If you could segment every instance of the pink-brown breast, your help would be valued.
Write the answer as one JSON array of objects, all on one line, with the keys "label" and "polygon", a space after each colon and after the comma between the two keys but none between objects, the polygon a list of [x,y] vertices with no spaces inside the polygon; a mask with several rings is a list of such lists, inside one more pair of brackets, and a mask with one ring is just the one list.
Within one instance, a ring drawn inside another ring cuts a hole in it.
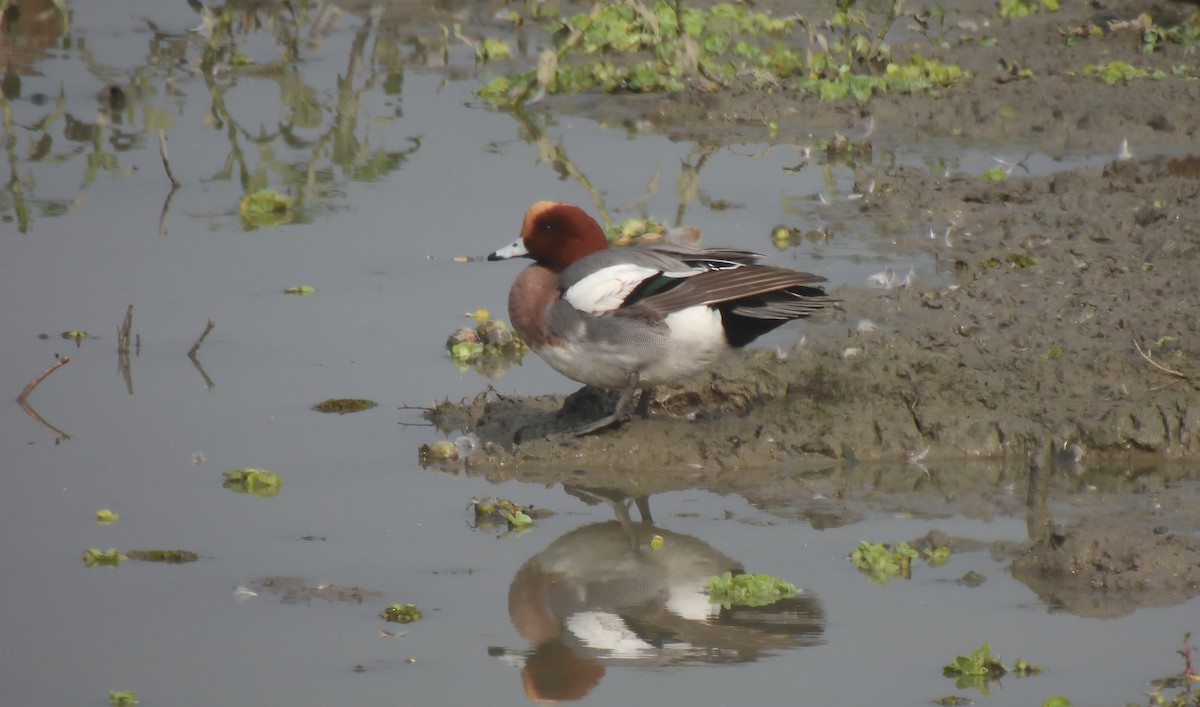
[{"label": "pink-brown breast", "polygon": [[552,336],[546,326],[545,313],[548,306],[561,297],[557,285],[557,274],[545,266],[536,263],[529,266],[518,275],[510,290],[508,304],[510,321],[520,337],[536,352],[547,346],[559,346],[566,343]]}]

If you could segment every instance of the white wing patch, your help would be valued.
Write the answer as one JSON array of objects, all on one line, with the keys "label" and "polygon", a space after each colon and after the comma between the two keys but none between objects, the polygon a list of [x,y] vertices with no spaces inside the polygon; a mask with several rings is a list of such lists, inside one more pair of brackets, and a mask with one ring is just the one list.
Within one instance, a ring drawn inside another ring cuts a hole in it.
[{"label": "white wing patch", "polygon": [[564,299],[577,310],[591,314],[603,314],[616,310],[636,287],[648,278],[658,275],[659,271],[651,268],[625,263],[601,269],[579,280],[564,293]]}]

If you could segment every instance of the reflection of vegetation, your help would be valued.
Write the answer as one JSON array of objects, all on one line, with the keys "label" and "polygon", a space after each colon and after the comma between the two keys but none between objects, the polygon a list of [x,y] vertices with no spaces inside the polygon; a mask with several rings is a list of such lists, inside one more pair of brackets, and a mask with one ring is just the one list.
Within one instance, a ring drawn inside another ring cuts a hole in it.
[{"label": "reflection of vegetation", "polygon": [[[597,212],[598,220],[609,234],[614,232],[613,218],[601,190],[595,186],[579,166],[572,161],[563,142],[554,142],[545,129],[552,124],[553,116],[544,116],[545,124],[540,124],[538,119],[521,109],[514,108],[510,113],[520,124],[521,138],[535,146],[539,162],[549,162],[561,178],[577,182],[588,192]],[[694,202],[706,200],[699,190],[699,173],[718,149],[712,146],[698,145],[693,147],[688,161],[682,162],[676,188],[678,201],[674,222],[676,228],[683,223],[687,207]],[[649,179],[643,193],[628,206],[642,208],[646,200],[658,190],[659,174],[656,169]]]},{"label": "reflection of vegetation", "polygon": [[[103,65],[81,42],[71,42],[70,14],[60,15],[46,38],[27,36],[18,39],[35,47],[62,43],[103,89],[94,119],[81,117],[77,103],[62,93],[48,101],[41,115],[14,117],[10,104],[23,96],[20,76],[9,66],[0,100],[5,150],[9,165],[8,179],[0,194],[0,214],[13,220],[26,233],[39,215],[48,218],[80,208],[84,193],[98,178],[132,175],[124,153],[143,149],[159,130],[170,131],[184,106],[163,107],[163,101],[188,101],[187,82],[203,81],[210,99],[206,123],[217,130],[208,134],[226,143],[224,164],[206,181],[237,180],[242,196],[275,185],[292,201],[292,222],[310,222],[318,211],[332,209],[341,195],[339,181],[374,181],[400,169],[422,144],[414,137],[397,150],[372,141],[370,128],[393,121],[393,116],[371,114],[361,99],[370,90],[398,96],[403,84],[403,70],[409,60],[423,61],[428,49],[417,44],[406,57],[405,36],[383,27],[373,15],[358,28],[335,93],[327,99],[325,88],[305,83],[298,64],[315,44],[305,38],[322,35],[341,14],[329,5],[304,3],[268,3],[251,8],[234,4],[214,12],[194,4],[201,17],[200,28],[188,34],[173,34],[150,24],[152,33],[145,65],[126,70]],[[255,101],[263,102],[262,82],[275,83],[283,116],[275,126],[244,128],[235,106],[226,103],[227,91],[240,83],[229,80],[232,75],[258,84]],[[36,193],[40,184],[62,183],[39,177],[36,167],[79,170],[78,194],[49,197]],[[4,26],[7,33],[42,32],[42,28],[27,22]],[[175,171],[187,186],[187,155],[176,155]],[[262,224],[257,218],[246,218],[247,228]],[[29,101],[23,107],[39,110],[40,101]],[[271,47],[272,56],[261,59],[262,47]],[[221,213],[239,212],[237,205],[229,205]]]},{"label": "reflection of vegetation", "polygon": [[[366,117],[371,122],[389,123],[390,118],[369,115],[362,105],[363,94],[383,82],[385,91],[398,90],[402,61],[396,46],[383,46],[397,41],[394,37],[376,31],[376,45],[367,57],[367,42],[377,24],[369,19],[355,34],[346,73],[338,79],[336,97],[328,127],[314,138],[304,132],[320,128],[327,112],[317,89],[304,83],[295,64],[300,52],[298,38],[306,26],[325,23],[322,15],[310,17],[306,3],[297,11],[289,2],[257,13],[239,14],[227,6],[218,16],[204,11],[207,40],[200,63],[211,98],[210,119],[216,128],[224,128],[231,148],[223,166],[211,180],[230,180],[235,168],[243,192],[249,194],[268,186],[268,170],[275,173],[275,180],[291,186],[295,223],[311,222],[311,199],[331,193],[322,183],[334,182],[332,171],[321,166],[327,158],[340,168],[345,178],[356,181],[374,181],[399,169],[420,147],[420,139],[410,138],[405,150],[387,150],[371,146],[369,138],[359,136],[359,119]],[[240,126],[223,98],[228,84],[219,78],[229,72],[277,82],[281,101],[290,111],[275,133],[254,135]],[[261,64],[248,60],[240,49],[239,37],[264,28],[282,49],[283,59]],[[278,141],[284,146],[309,153],[306,159],[289,163],[276,157],[273,145]],[[242,139],[259,147],[259,165],[252,167],[242,149]],[[355,82],[361,72],[361,85]]]},{"label": "reflection of vegetation", "polygon": [[199,557],[197,553],[190,551],[179,549],[135,550],[128,551],[128,556],[133,559],[146,562],[155,562],[171,564],[182,564],[199,561]]},{"label": "reflection of vegetation", "polygon": [[[721,3],[706,9],[683,7],[681,2],[627,0],[620,2],[601,0],[590,13],[561,18],[556,7],[545,3],[536,5],[528,18],[513,17],[527,25],[540,26],[552,39],[555,47],[542,52],[536,68],[496,79],[479,90],[480,95],[499,104],[521,105],[534,93],[570,93],[590,90],[643,92],[681,90],[689,81],[708,87],[741,84],[759,90],[794,90],[830,100],[850,96],[863,100],[878,92],[919,90],[955,84],[963,75],[961,69],[914,54],[904,62],[892,62],[884,37],[899,14],[901,3],[897,0],[883,19],[874,25],[865,11],[855,8],[856,0],[836,0],[833,15],[823,22],[810,21],[797,13],[780,19],[739,4]],[[797,28],[805,31],[803,50],[791,38]]]}]

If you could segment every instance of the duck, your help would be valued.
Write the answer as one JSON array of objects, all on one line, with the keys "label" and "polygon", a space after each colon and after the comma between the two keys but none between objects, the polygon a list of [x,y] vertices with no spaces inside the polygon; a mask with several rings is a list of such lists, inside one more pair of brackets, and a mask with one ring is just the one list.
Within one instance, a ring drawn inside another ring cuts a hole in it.
[{"label": "duck", "polygon": [[588,386],[620,392],[613,412],[575,429],[575,435],[587,435],[627,421],[635,392],[642,390],[635,412],[646,418],[656,386],[677,382],[715,367],[722,356],[793,320],[807,318],[833,303],[819,283],[827,281],[823,276],[760,263],[764,256],[751,251],[719,248],[700,249],[664,242],[611,248],[600,224],[577,205],[540,200],[527,208],[517,240],[487,255],[490,262],[524,257],[535,261],[518,274],[507,297],[511,326],[528,346],[558,373]]}]

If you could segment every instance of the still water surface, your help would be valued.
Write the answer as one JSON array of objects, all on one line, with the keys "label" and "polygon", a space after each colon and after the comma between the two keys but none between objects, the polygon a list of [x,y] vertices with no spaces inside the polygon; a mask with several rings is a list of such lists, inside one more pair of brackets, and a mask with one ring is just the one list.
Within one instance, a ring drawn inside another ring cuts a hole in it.
[{"label": "still water surface", "polygon": [[[200,21],[183,2],[77,3],[65,32],[20,37],[20,90],[5,97],[10,185],[0,202],[0,389],[9,401],[0,414],[0,704],[101,705],[111,689],[133,689],[149,705],[520,704],[539,689],[530,666],[547,655],[578,661],[557,669],[592,704],[920,704],[955,691],[940,666],[986,641],[1005,656],[1044,663],[1047,674],[994,687],[989,705],[1028,705],[1065,692],[1079,705],[1134,701],[1147,680],[1178,670],[1175,652],[1195,606],[1149,609],[1108,621],[1051,612],[983,551],[882,587],[867,582],[845,558],[860,539],[910,540],[933,528],[986,541],[1024,539],[1020,517],[923,519],[877,506],[852,509],[857,522],[818,531],[804,517],[828,499],[797,499],[787,514],[698,489],[663,494],[648,501],[668,547],[688,548],[700,568],[735,565],[783,576],[807,590],[789,629],[727,620],[728,634],[687,613],[697,607],[635,586],[631,598],[581,581],[566,625],[530,623],[518,599],[539,585],[523,569],[551,557],[617,575],[636,555],[589,556],[613,541],[614,508],[546,487],[435,472],[418,466],[417,447],[441,437],[406,406],[476,395],[489,381],[448,364],[443,339],[477,306],[501,312],[515,266],[457,261],[512,241],[526,205],[542,198],[605,206],[615,220],[644,213],[701,227],[708,242],[771,251],[771,227],[822,228],[820,198],[846,198],[854,182],[851,171],[814,164],[791,172],[804,151],[783,145],[712,150],[578,117],[539,115],[523,122],[487,108],[470,94],[470,49],[452,47],[449,72],[418,47],[434,30],[377,26],[350,12],[305,28],[300,59],[277,71],[205,75],[198,66],[205,40],[187,30]],[[865,230],[775,253],[772,259],[858,286],[884,267],[936,276],[926,255],[900,252]],[[470,527],[469,499],[493,494],[557,511],[526,534],[510,535]],[[376,591],[361,603],[236,593],[269,576]],[[247,228],[237,212],[242,195],[264,185],[297,198],[295,222],[272,228]],[[178,567],[129,560],[116,568],[84,566],[87,548],[188,548],[202,559]],[[493,383],[505,392],[566,392],[571,384],[532,358]],[[273,469],[285,479],[278,497],[259,498],[222,489],[222,471],[243,466]],[[988,153],[943,144],[931,153],[910,146],[899,158],[980,169]],[[11,400],[57,353],[73,359],[38,386],[29,401],[58,433],[27,415]],[[328,397],[368,397],[381,406],[353,416],[322,416],[308,407]],[[382,624],[376,613],[392,601],[415,603],[427,616],[406,628]],[[130,304],[138,343],[126,372],[119,367],[116,331]],[[241,48],[263,65],[279,58],[270,31],[246,32]],[[583,630],[620,614],[627,620],[621,649]],[[157,130],[164,130],[179,190],[172,191],[159,156]],[[96,97],[112,84],[123,87],[127,103],[111,108]],[[953,582],[969,569],[989,578],[973,591]],[[557,145],[558,167],[569,161],[595,192],[545,159]],[[192,361],[185,355],[210,318],[216,324]],[[766,343],[791,345],[805,332],[796,325]],[[283,288],[303,283],[317,289],[313,297],[284,296]],[[100,507],[122,513],[111,527],[94,522]],[[681,188],[705,152],[695,191]],[[67,329],[90,332],[79,344],[60,337]]]}]

